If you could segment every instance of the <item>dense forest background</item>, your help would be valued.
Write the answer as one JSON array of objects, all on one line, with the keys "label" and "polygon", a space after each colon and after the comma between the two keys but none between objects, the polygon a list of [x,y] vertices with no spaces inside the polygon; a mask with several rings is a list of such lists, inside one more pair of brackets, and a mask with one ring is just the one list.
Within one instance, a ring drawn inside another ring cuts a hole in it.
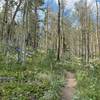
[{"label": "dense forest background", "polygon": [[[67,0],[56,0],[56,9],[54,10],[48,0],[0,0],[0,99],[3,100],[62,100],[62,89],[66,83],[66,72],[70,72],[75,74],[75,78],[77,82],[77,86],[75,88],[76,92],[73,96],[73,100],[100,100],[100,41],[100,11],[99,13],[100,7],[100,0],[95,0],[92,2],[88,0],[76,0],[75,5],[74,3],[73,9],[67,9]],[[53,1],[51,0],[51,4]]]}]

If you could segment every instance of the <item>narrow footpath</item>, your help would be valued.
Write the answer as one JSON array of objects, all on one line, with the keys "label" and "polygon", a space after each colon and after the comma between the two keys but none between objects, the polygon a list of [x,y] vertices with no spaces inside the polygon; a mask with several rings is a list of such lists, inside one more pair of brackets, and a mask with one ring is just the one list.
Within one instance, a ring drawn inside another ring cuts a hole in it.
[{"label": "narrow footpath", "polygon": [[72,100],[73,96],[75,92],[75,88],[77,83],[75,78],[75,74],[71,72],[67,72],[66,77],[66,84],[62,92],[63,96],[62,95],[62,100]]}]

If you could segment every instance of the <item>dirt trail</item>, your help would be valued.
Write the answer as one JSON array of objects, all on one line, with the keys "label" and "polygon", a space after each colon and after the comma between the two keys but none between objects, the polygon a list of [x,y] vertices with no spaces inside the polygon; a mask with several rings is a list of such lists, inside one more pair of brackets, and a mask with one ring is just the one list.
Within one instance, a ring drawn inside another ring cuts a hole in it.
[{"label": "dirt trail", "polygon": [[62,100],[72,100],[72,98],[75,92],[75,88],[77,83],[76,84],[75,74],[71,72],[67,72],[67,80],[66,78],[67,82],[63,90],[63,95]]}]

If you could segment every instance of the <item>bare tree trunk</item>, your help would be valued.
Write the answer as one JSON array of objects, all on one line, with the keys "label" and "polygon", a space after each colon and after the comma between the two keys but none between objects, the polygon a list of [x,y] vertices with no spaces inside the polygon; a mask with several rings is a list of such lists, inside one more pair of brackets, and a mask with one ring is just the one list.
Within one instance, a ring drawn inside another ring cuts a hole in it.
[{"label": "bare tree trunk", "polygon": [[97,14],[97,20],[96,33],[98,42],[99,52],[99,58],[100,56],[100,41],[99,28],[99,13],[98,8],[99,10],[97,0],[96,2]]},{"label": "bare tree trunk", "polygon": [[35,27],[34,40],[34,48],[36,49],[38,46],[38,35],[37,30],[38,24],[37,26],[38,22],[38,16],[37,9],[38,9],[37,5],[37,1],[35,0]]},{"label": "bare tree trunk", "polygon": [[1,31],[2,35],[1,40],[3,40],[5,36],[4,31],[4,29],[7,24],[7,19],[8,7],[8,0],[6,0],[5,6],[4,17],[3,15],[3,20],[1,28]]},{"label": "bare tree trunk", "polygon": [[61,1],[62,14],[62,18],[61,22],[62,26],[62,49],[61,47],[62,51],[61,49],[62,53],[63,54],[64,54],[66,46],[65,41],[64,26],[64,0]]},{"label": "bare tree trunk", "polygon": [[49,32],[48,27],[48,23],[49,17],[48,19],[49,15],[49,7],[47,6],[46,19],[46,53],[48,49],[48,30]]},{"label": "bare tree trunk", "polygon": [[60,42],[61,36],[60,31],[61,33],[60,28],[60,21],[61,23],[60,18],[61,10],[60,12],[61,5],[60,4],[60,0],[58,0],[59,11],[58,12],[58,45],[57,58],[58,62],[60,59]]},{"label": "bare tree trunk", "polygon": [[13,16],[10,24],[8,27],[8,33],[7,31],[8,36],[8,40],[9,40],[11,35],[12,30],[12,26],[13,27],[15,23],[14,22],[15,18],[20,7],[22,2],[22,0],[19,0],[19,2],[18,6],[17,6]]}]

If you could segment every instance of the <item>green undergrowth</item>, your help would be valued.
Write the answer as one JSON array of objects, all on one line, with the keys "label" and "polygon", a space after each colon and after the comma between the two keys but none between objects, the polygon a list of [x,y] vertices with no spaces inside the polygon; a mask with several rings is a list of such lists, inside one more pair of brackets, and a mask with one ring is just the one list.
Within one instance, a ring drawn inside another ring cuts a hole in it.
[{"label": "green undergrowth", "polygon": [[0,56],[0,99],[3,100],[39,100],[61,100],[61,87],[63,87],[65,82],[64,75],[65,70],[63,63],[61,64],[60,62],[56,62],[56,58],[54,53],[51,51],[50,50],[47,54],[41,51],[37,51],[32,55],[33,56],[29,58],[28,57],[25,65],[19,64],[21,63],[13,62],[13,61],[8,63],[7,65],[5,62],[5,58],[1,53]]},{"label": "green undergrowth", "polygon": [[73,100],[100,100],[100,63],[99,59],[94,59],[96,60],[91,60],[89,64],[83,65],[80,63],[80,66],[77,66],[80,68],[77,68],[76,75],[77,84],[76,93]]}]

